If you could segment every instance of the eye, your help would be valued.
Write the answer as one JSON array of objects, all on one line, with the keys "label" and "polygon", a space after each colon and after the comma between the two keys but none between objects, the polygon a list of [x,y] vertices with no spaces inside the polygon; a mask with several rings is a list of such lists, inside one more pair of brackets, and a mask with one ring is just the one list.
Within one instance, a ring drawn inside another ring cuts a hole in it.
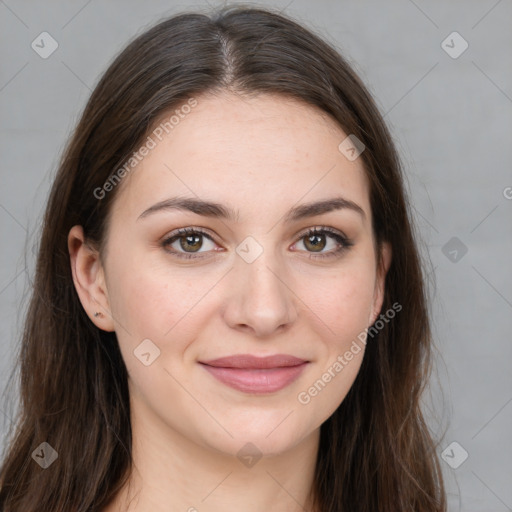
[{"label": "eye", "polygon": [[[194,259],[207,257],[207,254],[201,255],[212,251],[218,251],[212,237],[200,228],[192,228],[182,228],[172,233],[162,241],[162,245],[167,252],[179,258],[190,259]],[[302,243],[302,244],[310,254],[308,257],[312,259],[318,259],[336,257],[354,244],[345,236],[331,228],[324,227],[310,229],[300,235],[299,241],[295,245]],[[325,248],[329,248],[329,244],[332,249],[322,252]],[[206,239],[207,242],[206,247],[204,242]],[[207,244],[211,244],[210,248]]]},{"label": "eye", "polygon": [[[299,241],[297,244],[301,243],[306,249],[306,251],[311,253],[308,257],[313,259],[318,258],[327,258],[336,257],[353,245],[353,243],[345,236],[331,228],[324,227],[310,229],[302,234]],[[321,251],[327,247],[330,245],[332,249],[322,253]],[[331,243],[329,244],[329,239]]]},{"label": "eye", "polygon": [[[162,246],[169,252],[178,257],[188,259],[205,257],[196,254],[212,250],[212,247],[208,248],[208,243],[215,245],[211,236],[205,232],[198,228],[181,228],[162,241]],[[204,242],[205,238],[208,242],[205,251],[200,251],[200,249],[204,248]]]}]

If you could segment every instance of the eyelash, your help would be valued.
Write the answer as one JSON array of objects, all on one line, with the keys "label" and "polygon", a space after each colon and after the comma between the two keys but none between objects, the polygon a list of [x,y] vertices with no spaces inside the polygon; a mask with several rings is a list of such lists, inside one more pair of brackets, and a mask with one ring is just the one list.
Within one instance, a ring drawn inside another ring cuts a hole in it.
[{"label": "eyelash", "polygon": [[[316,254],[311,252],[308,258],[313,259],[324,259],[337,257],[354,245],[348,238],[331,228],[322,226],[308,229],[299,236],[298,241],[310,236],[326,234],[335,240],[341,246],[326,253],[320,253]],[[187,253],[175,251],[170,251],[167,247],[180,238],[191,235],[201,235],[214,242],[213,238],[206,232],[199,228],[181,228],[163,240],[161,244],[166,251],[174,256],[184,259],[201,259],[205,257],[192,253]]]}]

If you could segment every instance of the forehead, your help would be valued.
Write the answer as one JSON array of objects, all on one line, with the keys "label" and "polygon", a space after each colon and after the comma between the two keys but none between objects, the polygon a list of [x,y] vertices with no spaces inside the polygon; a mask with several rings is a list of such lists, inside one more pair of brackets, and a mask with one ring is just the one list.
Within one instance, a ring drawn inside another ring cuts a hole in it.
[{"label": "forehead", "polygon": [[230,93],[199,95],[193,108],[180,109],[179,105],[159,118],[149,132],[152,147],[123,182],[118,207],[129,206],[134,210],[141,210],[169,197],[179,195],[217,201],[228,205],[241,212],[240,220],[275,205],[280,208],[341,195],[358,203],[370,215],[367,178],[361,158],[350,161],[339,151],[338,146],[347,136],[337,122],[321,110],[300,101],[288,97],[267,94],[249,97]]}]

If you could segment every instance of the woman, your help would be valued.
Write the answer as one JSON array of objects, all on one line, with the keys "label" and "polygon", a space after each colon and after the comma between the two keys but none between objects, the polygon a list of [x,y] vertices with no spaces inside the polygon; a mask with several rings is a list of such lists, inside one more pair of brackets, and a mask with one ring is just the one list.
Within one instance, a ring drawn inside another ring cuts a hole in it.
[{"label": "woman", "polygon": [[445,511],[444,489],[434,445],[420,409],[420,396],[430,369],[431,336],[421,265],[405,196],[400,163],[388,131],[368,91],[344,59],[334,49],[294,21],[266,10],[234,6],[211,15],[184,14],[165,20],[135,39],[113,62],[93,92],[61,162],[47,206],[31,304],[26,321],[21,354],[21,416],[1,470],[0,506],[3,511],[245,511],[384,512]]}]

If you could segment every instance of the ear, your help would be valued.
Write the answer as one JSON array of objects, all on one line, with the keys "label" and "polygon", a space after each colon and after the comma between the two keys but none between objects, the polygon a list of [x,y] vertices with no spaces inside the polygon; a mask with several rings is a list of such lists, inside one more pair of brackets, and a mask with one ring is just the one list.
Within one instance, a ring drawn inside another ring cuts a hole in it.
[{"label": "ear", "polygon": [[98,251],[90,246],[85,239],[82,226],[77,226],[72,227],[68,235],[68,245],[72,274],[75,287],[80,300],[85,310],[93,323],[102,330],[109,331],[114,331],[114,323],[111,314],[103,267],[100,260]]},{"label": "ear", "polygon": [[381,310],[385,293],[385,279],[391,263],[392,257],[392,252],[391,243],[384,241],[381,248],[380,259],[377,266],[377,273],[374,290],[374,297],[370,317],[370,321],[369,325],[372,325],[377,319]]}]

